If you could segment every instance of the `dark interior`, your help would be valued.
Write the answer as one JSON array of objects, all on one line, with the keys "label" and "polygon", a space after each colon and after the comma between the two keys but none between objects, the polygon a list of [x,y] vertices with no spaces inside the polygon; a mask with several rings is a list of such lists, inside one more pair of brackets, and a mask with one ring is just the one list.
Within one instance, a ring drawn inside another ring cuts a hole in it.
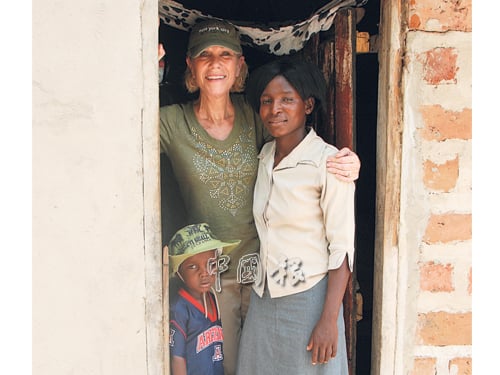
[{"label": "dark interior", "polygon": [[[376,145],[378,78],[378,56],[376,52],[356,54],[356,99],[355,150],[361,160],[360,177],[356,184],[356,209],[357,213],[356,226],[356,274],[363,300],[363,317],[357,324],[356,353],[356,375],[370,375],[371,349],[374,243],[375,221],[375,197]],[[234,0],[176,0],[188,8],[196,9],[208,14],[230,20],[254,22],[262,24],[306,19],[329,1],[325,0],[254,0],[250,1]],[[166,70],[164,78],[160,85],[160,106],[190,99],[183,87],[183,78],[185,67],[185,54],[188,36],[187,32],[175,29],[160,22],[159,38],[166,51]],[[362,7],[366,12],[362,19],[357,22],[356,30],[362,32],[369,32],[370,36],[378,35],[378,30],[380,15],[380,0],[370,0]],[[277,57],[243,45],[243,51],[251,74],[252,69]],[[170,238],[171,233],[163,222],[163,242]],[[166,175],[163,171],[168,164],[168,159],[161,157],[162,181]],[[162,197],[170,196],[171,192],[165,191],[162,182]]]}]

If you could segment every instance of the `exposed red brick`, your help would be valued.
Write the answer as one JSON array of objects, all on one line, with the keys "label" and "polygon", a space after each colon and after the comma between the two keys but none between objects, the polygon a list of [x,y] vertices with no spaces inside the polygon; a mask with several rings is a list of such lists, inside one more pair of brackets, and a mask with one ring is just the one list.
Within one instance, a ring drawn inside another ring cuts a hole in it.
[{"label": "exposed red brick", "polygon": [[455,48],[448,48],[438,47],[418,55],[418,60],[423,63],[424,75],[424,79],[427,83],[432,85],[456,83],[456,74],[458,70],[457,63],[458,53]]},{"label": "exposed red brick", "polygon": [[433,262],[428,262],[421,265],[420,268],[420,286],[421,290],[425,291],[436,292],[450,292],[454,290],[453,283],[452,285],[454,267],[450,264],[440,264]]},{"label": "exposed red brick", "polygon": [[436,312],[418,314],[417,329],[417,338],[418,344],[432,346],[467,345],[472,345],[472,313],[458,313]]},{"label": "exposed red brick", "polygon": [[459,139],[468,140],[472,138],[472,110],[469,108],[465,108],[460,112],[445,110],[441,105],[431,105],[429,106],[421,106],[420,111],[422,115],[424,126],[420,133],[423,139],[428,140],[443,141],[447,139]]},{"label": "exposed red brick", "polygon": [[421,25],[421,21],[420,18],[417,14],[413,14],[410,18],[409,23],[409,28],[412,29],[419,29],[417,28]]},{"label": "exposed red brick", "polygon": [[472,358],[468,357],[464,358],[458,358],[452,359],[449,363],[449,368],[450,374],[461,375],[471,375],[472,373]]},{"label": "exposed red brick", "polygon": [[472,214],[460,214],[450,213],[448,214],[439,214],[433,215],[429,218],[425,234],[424,235],[423,241],[428,244],[437,243],[446,243],[456,241],[461,241],[470,240],[472,237]]},{"label": "exposed red brick", "polygon": [[419,358],[415,358],[414,361],[413,369],[410,374],[411,375],[436,375],[436,358],[425,357],[421,357]]},{"label": "exposed red brick", "polygon": [[459,160],[457,156],[455,159],[447,161],[442,164],[437,164],[429,160],[424,162],[424,177],[423,179],[425,186],[432,190],[444,192],[448,192],[453,189],[456,185],[459,173]]},{"label": "exposed red brick", "polygon": [[410,20],[416,15],[422,21],[417,25],[409,22],[409,26],[411,30],[444,31],[465,31],[470,32],[472,29],[472,0],[417,0],[408,2],[409,10],[409,20]]}]

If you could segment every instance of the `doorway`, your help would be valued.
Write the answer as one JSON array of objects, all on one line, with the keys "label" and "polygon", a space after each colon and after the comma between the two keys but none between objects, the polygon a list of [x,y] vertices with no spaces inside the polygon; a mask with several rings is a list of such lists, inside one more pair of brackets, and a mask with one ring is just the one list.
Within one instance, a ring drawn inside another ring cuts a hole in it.
[{"label": "doorway", "polygon": [[356,352],[356,375],[370,375],[371,367],[372,334],[374,261],[375,237],[376,165],[378,82],[379,71],[378,56],[376,43],[378,39],[380,16],[380,0],[369,0],[364,7],[364,14],[355,27],[358,33],[368,33],[370,40],[368,51],[364,52],[357,51],[356,60],[356,151],[362,162],[359,179],[356,185],[357,192],[356,197],[356,274],[362,298],[362,306],[358,311],[362,317],[357,323]]},{"label": "doorway", "polygon": [[[373,286],[374,265],[376,164],[378,73],[378,56],[376,51],[366,53],[359,53],[356,57],[356,131],[355,150],[363,163],[357,185],[357,192],[356,276],[363,302],[362,307],[362,319],[358,321],[355,340],[355,375],[369,375],[371,367]],[[167,68],[160,86],[160,106],[180,102],[190,99],[183,87],[183,78],[185,67],[185,55],[188,33],[168,26],[162,23],[159,30],[159,38],[166,48],[167,54]],[[272,17],[291,19],[305,18],[297,10],[304,4],[300,1],[286,1],[286,5],[265,10],[264,1],[249,2],[231,1],[232,5],[221,8],[221,2],[183,1],[183,4],[222,18],[244,20],[277,19]],[[367,32],[371,35],[377,35],[380,15],[380,0],[369,0],[365,7],[365,14],[356,26],[356,31]],[[243,46],[244,54],[250,70],[276,57],[255,49]],[[179,228],[183,223],[182,207],[178,207],[176,219],[178,224],[170,225],[165,222],[172,218],[167,215],[161,215],[164,221],[162,238],[164,245],[176,230],[170,228]],[[168,159],[161,156],[162,182],[169,177]],[[324,0],[308,2],[311,12],[328,2]],[[173,196],[178,193],[164,190],[166,184],[162,183],[162,197]],[[180,204],[180,200],[176,198],[175,203]]]}]

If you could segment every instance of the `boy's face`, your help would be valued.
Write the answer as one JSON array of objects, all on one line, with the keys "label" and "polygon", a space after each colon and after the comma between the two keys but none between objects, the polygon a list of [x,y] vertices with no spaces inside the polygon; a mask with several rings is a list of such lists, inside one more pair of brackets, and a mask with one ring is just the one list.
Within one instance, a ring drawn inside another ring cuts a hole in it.
[{"label": "boy's face", "polygon": [[179,268],[179,272],[184,282],[187,291],[196,298],[201,298],[202,294],[209,291],[215,280],[216,272],[209,273],[209,261],[211,264],[216,257],[215,250],[211,250],[191,256],[182,263]]}]

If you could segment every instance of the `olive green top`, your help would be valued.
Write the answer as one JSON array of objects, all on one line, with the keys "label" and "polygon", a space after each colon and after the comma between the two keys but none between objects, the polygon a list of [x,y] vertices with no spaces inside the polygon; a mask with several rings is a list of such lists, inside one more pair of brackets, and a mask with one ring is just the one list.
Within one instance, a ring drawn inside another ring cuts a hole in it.
[{"label": "olive green top", "polygon": [[[259,252],[259,243],[252,212],[254,187],[257,173],[258,161],[257,156],[264,142],[271,139],[258,116],[246,101],[243,95],[235,94],[231,96],[235,111],[234,127],[226,140],[218,140],[211,137],[199,123],[196,118],[192,102],[167,106],[160,108],[160,135],[161,149],[170,159],[174,176],[178,183],[186,211],[188,224],[207,222],[220,241],[241,240],[240,245],[231,252],[229,269],[224,275],[235,277],[239,260],[243,255]],[[162,212],[162,215],[176,215],[176,212]]]}]

